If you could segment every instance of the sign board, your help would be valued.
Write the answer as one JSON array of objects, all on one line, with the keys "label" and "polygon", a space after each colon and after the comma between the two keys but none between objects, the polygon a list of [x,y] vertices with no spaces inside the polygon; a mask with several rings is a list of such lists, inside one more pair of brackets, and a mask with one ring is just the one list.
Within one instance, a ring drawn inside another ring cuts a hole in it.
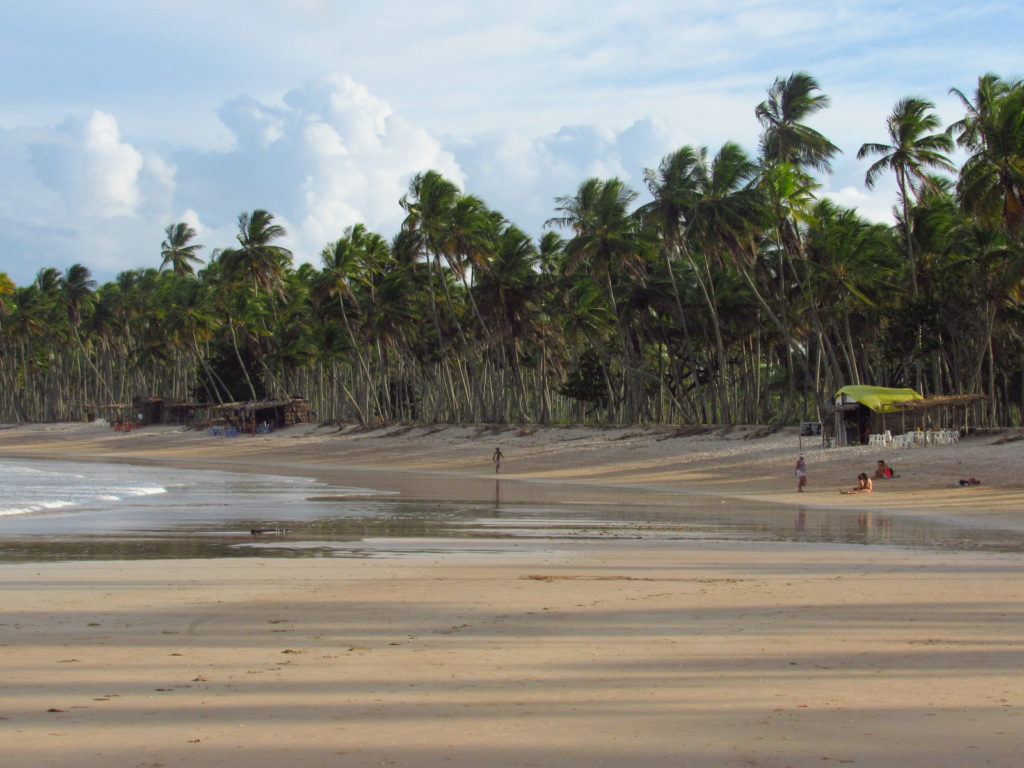
[{"label": "sign board", "polygon": [[820,437],[822,434],[822,422],[800,422],[800,437]]}]

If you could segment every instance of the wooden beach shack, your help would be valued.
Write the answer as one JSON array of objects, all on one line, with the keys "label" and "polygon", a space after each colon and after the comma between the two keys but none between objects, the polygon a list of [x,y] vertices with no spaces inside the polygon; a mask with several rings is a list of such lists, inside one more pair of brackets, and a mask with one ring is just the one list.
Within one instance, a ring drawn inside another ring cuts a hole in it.
[{"label": "wooden beach shack", "polygon": [[306,398],[292,397],[288,399],[229,403],[213,407],[213,411],[220,414],[226,423],[243,431],[254,432],[262,428],[277,429],[303,423],[308,423],[310,416],[310,403]]},{"label": "wooden beach shack", "polygon": [[162,397],[152,396],[136,398],[132,404],[133,417],[139,427],[156,424],[183,425],[191,425],[196,421],[197,412],[210,408],[209,404],[177,401]]},{"label": "wooden beach shack", "polygon": [[971,394],[924,397],[913,389],[881,387],[868,385],[847,385],[836,393],[832,419],[829,423],[828,436],[838,446],[868,444],[871,435],[904,434],[908,432],[941,429],[968,429],[968,411],[970,406],[986,398],[981,395]]}]

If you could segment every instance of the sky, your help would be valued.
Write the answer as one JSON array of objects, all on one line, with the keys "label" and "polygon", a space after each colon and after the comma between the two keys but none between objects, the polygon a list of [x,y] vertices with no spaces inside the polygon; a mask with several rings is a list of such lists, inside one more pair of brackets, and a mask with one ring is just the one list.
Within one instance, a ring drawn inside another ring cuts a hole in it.
[{"label": "sky", "polygon": [[535,237],[541,234],[559,196],[572,195],[586,178],[617,176],[643,194],[643,170],[686,143],[716,148],[729,139],[756,153],[759,128],[753,111],[775,79],[801,70],[814,76],[832,103],[809,122],[843,150],[818,192],[874,221],[890,221],[895,185],[889,178],[867,191],[862,181],[869,162],[855,159],[861,143],[886,140],[885,119],[900,98],[917,95],[931,101],[946,124],[963,116],[951,87],[970,95],[982,73],[1024,77],[1024,6],[1016,0],[963,2],[704,0],[434,0],[164,0],[0,0],[0,267],[18,286],[31,282],[40,268],[85,264],[101,283],[126,270],[159,266],[164,229],[179,220],[194,226],[205,251],[234,246],[239,213],[264,208],[285,226],[296,261],[320,265],[320,250],[359,221],[390,239],[402,222],[401,198],[414,174],[434,168]]}]

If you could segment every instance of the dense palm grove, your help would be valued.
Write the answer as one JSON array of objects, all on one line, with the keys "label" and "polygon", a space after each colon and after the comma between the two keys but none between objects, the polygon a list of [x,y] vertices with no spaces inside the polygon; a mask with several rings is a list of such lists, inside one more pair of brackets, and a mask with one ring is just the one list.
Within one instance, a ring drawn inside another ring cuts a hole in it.
[{"label": "dense palm grove", "polygon": [[[592,178],[554,204],[554,215],[539,242],[434,171],[416,175],[401,202],[405,223],[391,242],[357,224],[322,249],[320,269],[301,262],[279,244],[285,231],[267,210],[241,214],[236,244],[201,259],[195,232],[183,222],[167,227],[159,268],[126,271],[99,287],[84,265],[42,269],[33,283],[16,287],[0,272],[0,420],[76,420],[102,406],[155,394],[181,401],[215,403],[301,395],[309,398],[320,420],[452,422],[782,423],[817,417],[837,388],[849,382],[914,387],[925,394],[981,393],[988,396],[975,417],[988,424],[1020,424],[1024,379],[1021,290],[1024,258],[1024,82],[983,75],[973,93],[953,92],[963,102],[964,118],[944,128],[929,101],[910,97],[897,103],[875,142],[862,145],[868,187],[891,173],[898,188],[895,227],[871,223],[815,194],[815,174],[827,173],[838,148],[805,122],[829,103],[812,76],[800,73],[776,80],[754,112],[763,130],[756,157],[730,142],[716,150],[685,145],[644,174],[652,202],[637,206],[638,195],[618,179]],[[957,169],[949,158],[959,147],[964,163]]]}]

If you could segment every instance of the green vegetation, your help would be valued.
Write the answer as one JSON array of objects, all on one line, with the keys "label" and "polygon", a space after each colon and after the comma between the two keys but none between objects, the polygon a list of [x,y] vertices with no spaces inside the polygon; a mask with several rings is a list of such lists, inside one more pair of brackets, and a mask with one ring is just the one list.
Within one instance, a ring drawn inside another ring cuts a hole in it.
[{"label": "green vegetation", "polygon": [[[841,385],[857,383],[913,387],[925,394],[981,393],[989,396],[975,416],[981,424],[1020,424],[1024,382],[1022,278],[1024,274],[1024,82],[985,74],[972,95],[955,90],[966,116],[943,131],[931,102],[917,97],[899,100],[885,124],[886,138],[860,147],[869,187],[889,173],[897,179],[896,226],[877,225],[818,196],[814,173],[827,173],[839,148],[805,123],[829,103],[812,76],[800,73],[776,80],[753,113],[763,129],[757,157],[728,141],[719,149],[684,146],[644,173],[651,201],[636,207],[638,194],[618,179],[593,178],[554,202],[554,217],[539,242],[433,170],[415,176],[400,203],[406,220],[391,242],[357,224],[322,249],[320,268],[300,263],[279,243],[285,231],[267,210],[241,214],[236,246],[212,251],[204,265],[194,231],[185,222],[167,226],[158,268],[130,271],[99,287],[84,265],[43,269],[30,285],[16,286],[0,272],[0,420],[76,420],[95,407],[153,393],[183,401],[220,402],[295,395],[308,397],[320,419],[392,422],[788,423],[819,416],[821,407]],[[966,162],[957,170],[949,156],[958,146]]]}]

